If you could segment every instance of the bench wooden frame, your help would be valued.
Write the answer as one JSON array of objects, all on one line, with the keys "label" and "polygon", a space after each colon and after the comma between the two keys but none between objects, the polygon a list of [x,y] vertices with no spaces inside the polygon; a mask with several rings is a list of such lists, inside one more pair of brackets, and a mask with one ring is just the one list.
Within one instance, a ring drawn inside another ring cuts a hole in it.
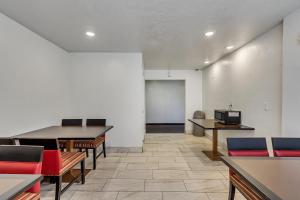
[{"label": "bench wooden frame", "polygon": [[[54,180],[56,185],[55,194],[55,200],[59,200],[61,195],[76,181],[80,178],[83,185],[85,182],[85,152],[60,152],[60,151],[57,139],[19,139],[19,143],[22,145],[29,145],[44,146],[45,150],[44,151],[44,157],[42,171],[44,177],[49,177]],[[79,162],[81,167],[80,170],[80,176],[74,178],[69,184],[62,188],[62,178],[66,173],[70,172]],[[54,166],[53,169],[50,167]],[[53,166],[48,166],[51,165]]]},{"label": "bench wooden frame", "polygon": [[254,189],[237,174],[230,170],[230,174],[229,196],[228,200],[234,200],[235,194],[235,189],[238,189],[243,196],[248,200],[264,200]]},{"label": "bench wooden frame", "polygon": [[[79,150],[81,153],[84,148],[86,153],[87,157],[89,156],[89,151],[87,150],[93,150],[93,168],[95,171],[96,167],[96,163],[97,158],[101,156],[103,154],[105,159],[106,158],[106,154],[105,133],[104,135],[98,136],[96,139],[92,140],[84,140],[74,141],[74,144],[72,148],[76,149],[80,149]],[[86,127],[91,126],[95,127],[100,126],[106,126],[106,119],[87,119],[86,122]],[[62,126],[82,126],[82,119],[64,119],[62,122]],[[60,143],[60,147],[63,151],[66,147],[66,145],[67,141],[59,141]],[[102,144],[102,151],[97,154],[97,150]]]}]

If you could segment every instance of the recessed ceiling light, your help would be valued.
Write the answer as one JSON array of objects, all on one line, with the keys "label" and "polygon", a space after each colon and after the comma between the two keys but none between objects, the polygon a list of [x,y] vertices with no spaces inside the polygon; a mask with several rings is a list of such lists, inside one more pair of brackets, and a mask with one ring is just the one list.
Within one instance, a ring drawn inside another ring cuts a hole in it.
[{"label": "recessed ceiling light", "polygon": [[90,31],[88,31],[84,34],[86,34],[86,36],[90,37],[94,37],[95,35],[95,33]]},{"label": "recessed ceiling light", "polygon": [[229,50],[233,49],[235,47],[231,45],[229,46],[227,46],[226,49]]},{"label": "recessed ceiling light", "polygon": [[216,33],[213,31],[208,31],[210,32],[206,32],[205,35],[206,37],[210,37],[214,35]]},{"label": "recessed ceiling light", "polygon": [[211,61],[207,60],[203,63],[206,64],[210,64],[210,62]]}]

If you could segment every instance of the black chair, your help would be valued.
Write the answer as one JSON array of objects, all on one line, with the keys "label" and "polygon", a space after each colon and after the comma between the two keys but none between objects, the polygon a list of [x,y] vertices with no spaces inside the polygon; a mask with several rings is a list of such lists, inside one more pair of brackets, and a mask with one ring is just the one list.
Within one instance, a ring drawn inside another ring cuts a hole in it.
[{"label": "black chair", "polygon": [[[89,140],[75,141],[74,144],[74,148],[76,148],[80,150],[78,151],[82,151],[82,149],[85,149],[87,153],[89,149],[92,149],[93,151],[93,169],[96,169],[96,159],[103,154],[105,158],[106,157],[105,140],[105,134],[103,135],[98,137],[94,140]],[[86,122],[86,126],[105,126],[106,124],[106,119],[87,119]],[[103,150],[97,155],[97,149],[102,143]]]},{"label": "black chair", "polygon": [[[265,138],[227,138],[228,157],[229,156],[236,156],[255,157],[269,157],[266,140]],[[229,199],[233,200],[235,196],[235,186],[230,180],[229,191]],[[235,178],[235,172],[234,172],[230,170],[230,173],[231,177]]]},{"label": "black chair", "polygon": [[[58,145],[58,141],[55,139],[19,139],[20,145],[43,146],[44,148],[43,157],[42,174],[46,177],[50,177],[55,179],[56,187],[55,200],[59,200],[62,193],[66,191],[77,179],[81,178],[82,185],[85,183],[85,152],[60,152]],[[62,189],[62,176],[74,168],[79,162],[81,166],[80,174],[81,175],[74,179],[67,185]]]},{"label": "black chair", "polygon": [[0,138],[0,145],[15,145],[15,140],[10,138]]},{"label": "black chair", "polygon": [[272,138],[272,143],[274,156],[277,157],[300,157],[300,138],[281,138],[277,137],[279,138]]},{"label": "black chair", "polygon": [[86,126],[106,126],[106,119],[87,119],[86,122]]},{"label": "black chair", "polygon": [[[87,119],[86,122],[86,126],[106,126],[106,119]],[[101,137],[105,140],[102,143],[102,145],[103,149],[101,153],[100,151],[99,157],[103,152],[103,154],[106,159],[106,147],[105,142],[106,136],[105,134],[101,136],[99,137]]]},{"label": "black chair", "polygon": [[82,121],[84,120],[80,119],[62,119],[62,124],[60,125],[65,126],[82,126]]},{"label": "black chair", "polygon": [[268,157],[269,155],[267,147],[266,139],[264,138],[227,138],[227,142],[228,154],[230,156],[247,156],[264,157]]}]

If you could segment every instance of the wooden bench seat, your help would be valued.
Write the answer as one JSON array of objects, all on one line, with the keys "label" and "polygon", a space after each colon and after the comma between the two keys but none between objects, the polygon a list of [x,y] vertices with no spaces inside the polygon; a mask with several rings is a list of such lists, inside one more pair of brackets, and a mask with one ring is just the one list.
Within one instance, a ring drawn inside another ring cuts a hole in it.
[{"label": "wooden bench seat", "polygon": [[61,175],[67,172],[68,171],[83,160],[85,159],[85,154],[82,152],[63,152],[61,153],[62,163],[62,168],[60,170],[59,174]]},{"label": "wooden bench seat", "polygon": [[[88,149],[92,149],[93,151],[93,168],[95,171],[96,167],[96,159],[103,153],[104,153],[104,157],[106,157],[105,150],[105,136],[100,136],[93,140],[82,140],[74,141],[73,147],[71,148],[78,149],[81,153],[84,148],[86,150],[86,154],[88,157]],[[59,142],[59,147],[63,152],[67,145],[67,141],[61,140]],[[102,144],[103,146],[103,150],[98,155],[96,154],[97,148],[101,146]]]},{"label": "wooden bench seat", "polygon": [[17,200],[39,200],[40,198],[40,194],[36,193],[24,192],[26,193],[23,193],[16,198],[14,199]]},{"label": "wooden bench seat", "polygon": [[94,140],[85,140],[75,141],[74,144],[74,148],[82,149],[86,149],[97,148],[104,142],[104,138],[100,136],[98,137]]},{"label": "wooden bench seat", "polygon": [[[52,180],[54,180],[56,184],[55,200],[59,200],[62,193],[68,189],[77,179],[81,178],[82,185],[85,183],[85,152],[62,152],[60,151],[57,139],[19,139],[19,143],[22,145],[31,145],[44,146],[43,158],[42,171],[43,176],[48,177],[53,177]],[[62,176],[73,169],[80,162],[80,176],[76,177],[73,177],[72,181],[62,189]]]},{"label": "wooden bench seat", "polygon": [[[92,149],[93,151],[93,168],[95,171],[96,167],[96,160],[102,153],[106,158],[106,152],[105,141],[106,137],[104,133],[103,135],[99,136],[95,139],[91,140],[80,140],[74,141],[73,147],[71,148],[79,149],[80,153],[83,149],[85,149],[87,157],[89,156],[89,151],[87,150]],[[106,126],[106,119],[87,119],[86,122],[86,126],[89,127],[89,126],[98,127]],[[82,119],[63,119],[62,122],[62,126],[82,126]],[[62,151],[67,148],[67,141],[65,140],[59,140],[59,146]],[[97,148],[101,146],[102,144],[102,150],[97,156]]]}]

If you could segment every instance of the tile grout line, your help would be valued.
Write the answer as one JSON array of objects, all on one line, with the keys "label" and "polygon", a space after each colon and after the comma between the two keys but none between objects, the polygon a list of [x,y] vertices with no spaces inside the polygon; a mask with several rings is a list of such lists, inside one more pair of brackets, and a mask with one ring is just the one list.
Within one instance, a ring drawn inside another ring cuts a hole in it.
[{"label": "tile grout line", "polygon": [[119,196],[120,192],[117,192],[117,194],[115,198],[115,200],[117,200]]}]

